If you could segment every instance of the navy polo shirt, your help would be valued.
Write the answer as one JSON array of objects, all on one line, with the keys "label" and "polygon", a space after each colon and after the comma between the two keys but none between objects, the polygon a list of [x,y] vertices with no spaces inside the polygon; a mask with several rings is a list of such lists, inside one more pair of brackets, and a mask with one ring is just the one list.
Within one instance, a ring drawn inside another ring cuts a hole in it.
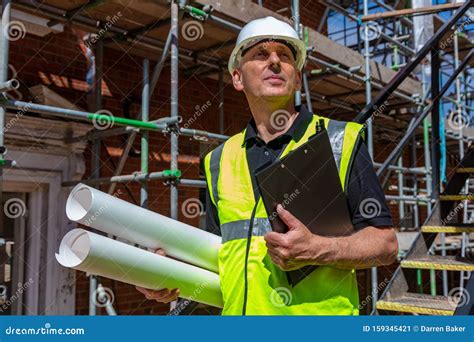
[{"label": "navy polo shirt", "polygon": [[[354,228],[359,230],[368,226],[381,227],[393,226],[390,211],[385,200],[385,196],[375,172],[372,161],[364,141],[361,138],[354,152],[354,159],[349,174],[349,181],[346,192],[349,210]],[[276,160],[292,138],[303,134],[312,119],[312,114],[302,104],[299,114],[289,129],[283,134],[266,143],[260,138],[253,119],[248,123],[243,145],[246,149],[249,168],[254,192],[258,191],[254,174],[255,170]],[[221,236],[217,209],[210,198],[208,189],[206,186],[206,230]],[[368,202],[378,204],[369,208]]]}]

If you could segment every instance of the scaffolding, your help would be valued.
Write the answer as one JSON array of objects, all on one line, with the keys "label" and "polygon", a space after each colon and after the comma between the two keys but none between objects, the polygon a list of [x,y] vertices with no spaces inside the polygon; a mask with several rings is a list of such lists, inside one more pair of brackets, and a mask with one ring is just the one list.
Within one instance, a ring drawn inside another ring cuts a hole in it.
[{"label": "scaffolding", "polygon": [[[429,214],[440,193],[440,152],[435,142],[446,138],[439,135],[439,130],[429,128],[444,126],[444,118],[440,121],[439,104],[453,107],[452,112],[462,117],[473,108],[470,74],[464,69],[471,65],[472,43],[470,36],[457,29],[469,25],[459,22],[473,2],[426,6],[422,6],[422,1],[414,1],[418,8],[408,9],[394,8],[381,1],[356,1],[356,5],[346,6],[341,1],[319,1],[327,7],[322,22],[314,29],[306,27],[300,23],[300,1],[290,0],[291,23],[308,46],[308,57],[303,76],[303,91],[296,96],[296,105],[304,102],[310,110],[317,107],[321,114],[337,118],[349,118],[366,125],[369,153],[374,155],[374,140],[400,140],[384,163],[374,163],[386,189],[397,191],[397,195],[387,195],[388,200],[398,202],[401,223],[414,227],[420,227],[420,206],[426,207]],[[180,186],[205,188],[205,181],[198,179],[184,179],[178,167],[178,150],[179,136],[190,137],[197,141],[210,140],[221,142],[229,138],[224,133],[224,95],[226,59],[238,32],[253,16],[273,15],[288,21],[282,16],[250,1],[242,1],[248,11],[232,14],[233,5],[214,1],[200,1],[191,5],[184,0],[167,2],[155,1],[157,7],[170,12],[170,16],[132,28],[110,27],[94,46],[96,55],[94,90],[89,102],[88,112],[10,99],[3,96],[0,100],[0,127],[4,127],[6,110],[26,110],[53,117],[74,119],[91,123],[99,121],[118,126],[104,131],[97,130],[75,140],[88,139],[92,147],[92,170],[90,178],[81,182],[92,185],[109,184],[108,192],[113,194],[116,183],[140,182],[140,206],[148,206],[148,181],[163,180],[170,189],[170,218],[178,219],[178,190]],[[116,39],[126,43],[132,43],[160,56],[152,72],[148,58],[143,59],[143,74],[140,121],[98,112],[102,107],[101,85],[104,42]],[[0,93],[18,89],[18,81],[8,79],[9,43],[5,28],[9,25],[12,5],[28,12],[34,9],[50,20],[48,25],[64,22],[70,22],[92,33],[97,31],[97,23],[104,25],[103,15],[97,9],[109,1],[83,1],[80,6],[68,9],[57,1],[40,1],[3,0],[0,45]],[[182,118],[178,106],[178,74],[180,70],[179,61],[187,62],[184,74],[193,72],[202,77],[218,75],[219,133],[181,127]],[[166,61],[170,62],[170,116],[150,121],[150,101]],[[102,139],[127,133],[127,140],[113,177],[101,177],[100,164]],[[170,140],[170,168],[157,172],[149,172],[149,135],[153,132],[165,133]],[[337,52],[324,54],[320,49],[333,48],[320,33],[324,23],[337,15],[343,16],[344,30],[328,32],[329,36],[342,33],[346,53],[354,61],[348,66],[336,59]],[[188,43],[189,47],[179,46],[180,24],[186,18],[206,26],[209,33],[218,35],[220,39],[209,46]],[[121,174],[136,136],[140,136],[141,154],[141,169],[127,175]],[[419,17],[433,16],[437,29],[433,37],[418,40],[414,38],[420,28]],[[445,135],[458,145],[459,159],[463,158],[465,146],[474,138],[461,129]],[[15,161],[5,159],[4,132],[0,129],[0,178],[4,168],[14,167]],[[103,287],[93,274],[90,278],[90,315],[96,314],[91,295]],[[373,313],[378,296],[377,268],[371,270]],[[424,166],[417,166],[417,144],[422,139],[424,152]],[[402,158],[404,148],[409,145],[412,165],[405,165]],[[474,210],[469,211],[466,200],[464,211],[465,222],[474,217]],[[452,17],[446,21],[434,14],[449,10]],[[166,34],[150,34],[155,28],[170,27]],[[463,232],[462,249],[464,254],[469,244],[467,234]],[[439,88],[441,73],[450,76],[443,87]],[[445,41],[452,37],[444,52],[439,49],[440,41]],[[454,81],[455,87],[454,95],[444,95]],[[390,124],[377,126],[372,123],[374,118]],[[431,70],[439,68],[440,73],[429,73],[430,64],[425,61],[431,58]],[[387,186],[394,172],[397,185]],[[441,250],[444,254],[447,247],[442,235]],[[67,181],[62,184],[66,188],[78,182]],[[322,48],[308,45],[311,41],[320,44]],[[400,128],[408,127],[406,134],[400,134]],[[352,21],[355,26],[347,27],[346,19]],[[414,73],[418,74],[421,84],[412,77]],[[329,95],[321,90],[329,86]],[[465,192],[469,193],[470,185],[466,183]],[[349,41],[355,34],[356,42]],[[447,284],[442,291],[447,295]],[[407,221],[408,211],[412,218]],[[351,102],[344,102],[350,96]]]},{"label": "scaffolding", "polygon": [[[444,133],[445,116],[440,117],[440,101],[454,102],[454,110],[458,116],[466,120],[459,128],[458,134],[445,135],[458,141],[459,160],[463,160],[464,154],[465,142],[474,139],[472,133],[464,137],[463,128],[468,128],[472,116],[465,111],[469,106],[467,97],[461,98],[461,81],[466,94],[472,86],[462,79],[461,73],[470,62],[472,51],[472,41],[469,36],[460,32],[459,27],[445,25],[437,30],[436,35],[444,36],[438,33],[445,28],[445,34],[450,31],[450,38],[445,38],[453,42],[451,50],[443,54],[441,44],[446,44],[430,37],[434,32],[430,26],[431,14],[466,6],[471,4],[453,3],[430,6],[432,1],[413,1],[413,9],[396,9],[380,1],[375,1],[375,6],[370,9],[375,12],[369,15],[368,1],[363,1],[363,14],[359,16],[359,5],[353,13],[339,5],[324,1],[326,5],[344,16],[356,22],[356,28],[364,27],[364,54],[367,64],[371,55],[377,56],[379,50],[383,61],[390,60],[388,54],[392,54],[391,59],[392,68],[406,67],[399,74],[409,73],[409,66],[417,66],[431,49],[431,72],[427,72],[427,64],[422,65],[421,76],[423,83],[422,101],[416,115],[410,123],[408,131],[382,165],[377,165],[379,177],[397,158],[397,185],[390,188],[398,191],[398,196],[387,196],[388,200],[399,201],[399,219],[402,224],[406,219],[406,205],[410,206],[412,215],[410,227],[419,227],[419,204],[426,205],[429,215],[440,194],[441,180],[445,181],[446,175],[440,180],[439,160],[446,160],[446,136],[440,137],[440,131]],[[416,147],[417,141],[415,130],[422,122],[423,126],[423,140],[425,159],[425,167],[415,169],[421,173],[412,171],[416,166]],[[410,142],[411,146],[412,169],[403,165],[403,147]],[[381,92],[376,100],[371,104],[370,83],[367,81],[367,102],[371,105],[380,105],[388,96]],[[444,74],[451,75],[441,90],[439,86],[443,72],[441,61],[444,61],[451,70]],[[377,300],[377,271],[372,271],[372,285],[374,302]],[[369,50],[369,29],[378,33],[371,54]],[[465,256],[469,233],[462,233],[461,256]],[[447,270],[443,270],[443,295],[448,296]],[[456,99],[444,95],[454,80]],[[357,116],[356,120],[373,116],[368,105],[365,110]],[[445,234],[441,233],[441,256],[446,256]],[[468,203],[464,200],[464,223],[468,223]],[[460,37],[464,39],[463,60],[460,64]],[[431,274],[432,295],[436,295],[434,275],[433,268]],[[454,23],[461,18],[461,11],[457,11],[449,22]],[[419,188],[419,174],[426,185],[425,189]],[[439,126],[440,130],[432,129],[430,149],[429,120],[432,128]],[[426,78],[431,73],[431,89],[427,86]],[[461,272],[460,279],[460,287],[462,288],[465,277]],[[425,101],[429,92],[433,101],[429,104]],[[468,23],[462,22],[460,28],[473,22],[470,16]],[[435,142],[441,141],[442,149],[437,148]],[[344,30],[344,41],[347,42],[347,30]],[[405,15],[414,15],[413,22]],[[405,186],[407,177],[412,186]],[[466,183],[465,194],[469,193],[468,183]],[[396,85],[385,89],[390,91],[396,88]],[[383,32],[392,32],[392,37]],[[422,37],[424,31],[428,37]],[[360,50],[360,38],[357,45]],[[442,22],[440,17],[434,19]],[[431,120],[426,119],[429,113]],[[387,175],[384,182],[389,181]],[[374,303],[372,314],[376,308]],[[391,83],[397,83],[395,78]],[[450,58],[449,53],[454,54]],[[438,99],[438,93],[442,100]]]}]

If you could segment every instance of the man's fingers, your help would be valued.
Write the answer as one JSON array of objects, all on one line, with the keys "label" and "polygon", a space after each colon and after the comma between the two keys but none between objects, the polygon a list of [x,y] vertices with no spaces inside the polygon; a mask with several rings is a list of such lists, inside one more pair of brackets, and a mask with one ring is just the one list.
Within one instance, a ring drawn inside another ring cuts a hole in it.
[{"label": "man's fingers", "polygon": [[301,221],[300,221],[288,211],[286,209],[285,210],[281,204],[277,204],[277,212],[279,216],[288,227],[290,230],[299,226],[302,225]]},{"label": "man's fingers", "polygon": [[160,301],[162,301],[164,303],[168,303],[175,300],[179,297],[179,289],[174,289],[170,291],[170,293],[166,296],[161,298]]},{"label": "man's fingers", "polygon": [[160,292],[156,293],[156,294],[155,298],[160,300],[164,300],[171,296],[172,296],[172,290],[168,289],[164,289],[167,291],[162,290],[160,290],[164,292]]},{"label": "man's fingers", "polygon": [[169,289],[155,290],[147,289],[142,287],[136,286],[136,289],[143,294],[149,300],[155,300],[157,301],[166,303],[175,300],[178,296],[179,298],[179,289]]},{"label": "man's fingers", "polygon": [[282,258],[279,254],[278,252],[273,251],[269,251],[268,253],[272,260],[273,261],[278,261],[278,263],[281,263],[282,262]]},{"label": "man's fingers", "polygon": [[283,269],[283,266],[284,264],[278,255],[271,253],[269,253],[269,255],[273,263],[279,267],[281,269]]},{"label": "man's fingers", "polygon": [[[285,271],[287,271],[293,269],[293,268],[289,262],[282,260],[287,260],[285,259],[284,259],[277,254],[269,254],[273,263],[282,270]],[[295,267],[294,269],[296,269]]]},{"label": "man's fingers", "polygon": [[270,254],[274,255],[278,257],[282,260],[286,260],[288,258],[286,252],[287,254],[286,250],[281,250],[283,249],[276,247],[278,248],[271,248],[269,249],[267,248],[269,254]]},{"label": "man's fingers", "polygon": [[151,292],[152,296],[152,298],[156,299],[160,299],[165,298],[171,293],[171,290],[169,289],[161,289],[163,290],[153,291]]},{"label": "man's fingers", "polygon": [[139,286],[135,286],[136,289],[140,292],[145,295],[148,293],[147,289],[144,288]]},{"label": "man's fingers", "polygon": [[176,290],[178,289],[162,289],[164,290],[155,291],[151,291],[150,294],[151,299],[154,299],[161,302],[166,302],[166,301],[174,299],[176,296]]},{"label": "man's fingers", "polygon": [[281,243],[282,236],[283,234],[276,232],[270,231],[272,232],[267,232],[264,236],[264,241],[265,239],[266,243],[272,246],[279,246]]},{"label": "man's fingers", "polygon": [[164,250],[160,248],[159,248],[154,252],[157,254],[158,254],[162,256],[166,256],[166,254]]}]

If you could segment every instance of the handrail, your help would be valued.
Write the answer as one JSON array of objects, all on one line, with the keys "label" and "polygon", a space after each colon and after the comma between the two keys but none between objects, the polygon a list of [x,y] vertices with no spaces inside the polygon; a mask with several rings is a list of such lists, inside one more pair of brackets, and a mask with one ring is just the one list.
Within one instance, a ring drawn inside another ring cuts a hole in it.
[{"label": "handrail", "polygon": [[[427,115],[432,109],[434,104],[433,100],[423,111],[415,120],[411,125],[404,136],[390,154],[377,171],[377,176],[379,176],[390,166],[393,161],[397,158],[398,154],[404,146],[410,139],[414,133],[416,129]],[[473,51],[472,49],[459,66],[453,73],[439,92],[438,96],[442,96],[447,90],[454,81],[459,73],[463,70],[473,56]]]},{"label": "handrail", "polygon": [[382,89],[371,103],[365,106],[363,110],[357,115],[353,121],[360,123],[365,123],[384,103],[394,91],[409,75],[420,63],[428,53],[442,38],[446,33],[464,14],[474,3],[474,0],[468,0],[454,15],[451,19],[444,24],[428,41],[412,60],[404,66],[386,86]]}]

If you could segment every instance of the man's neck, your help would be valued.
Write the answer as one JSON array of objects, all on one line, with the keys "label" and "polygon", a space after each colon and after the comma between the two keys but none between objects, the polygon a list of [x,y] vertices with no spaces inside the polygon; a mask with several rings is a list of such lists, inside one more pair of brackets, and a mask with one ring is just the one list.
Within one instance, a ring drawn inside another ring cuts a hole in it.
[{"label": "man's neck", "polygon": [[266,143],[287,132],[299,114],[295,109],[293,99],[286,103],[270,103],[263,101],[257,101],[250,105],[250,109],[256,125],[258,136]]}]

